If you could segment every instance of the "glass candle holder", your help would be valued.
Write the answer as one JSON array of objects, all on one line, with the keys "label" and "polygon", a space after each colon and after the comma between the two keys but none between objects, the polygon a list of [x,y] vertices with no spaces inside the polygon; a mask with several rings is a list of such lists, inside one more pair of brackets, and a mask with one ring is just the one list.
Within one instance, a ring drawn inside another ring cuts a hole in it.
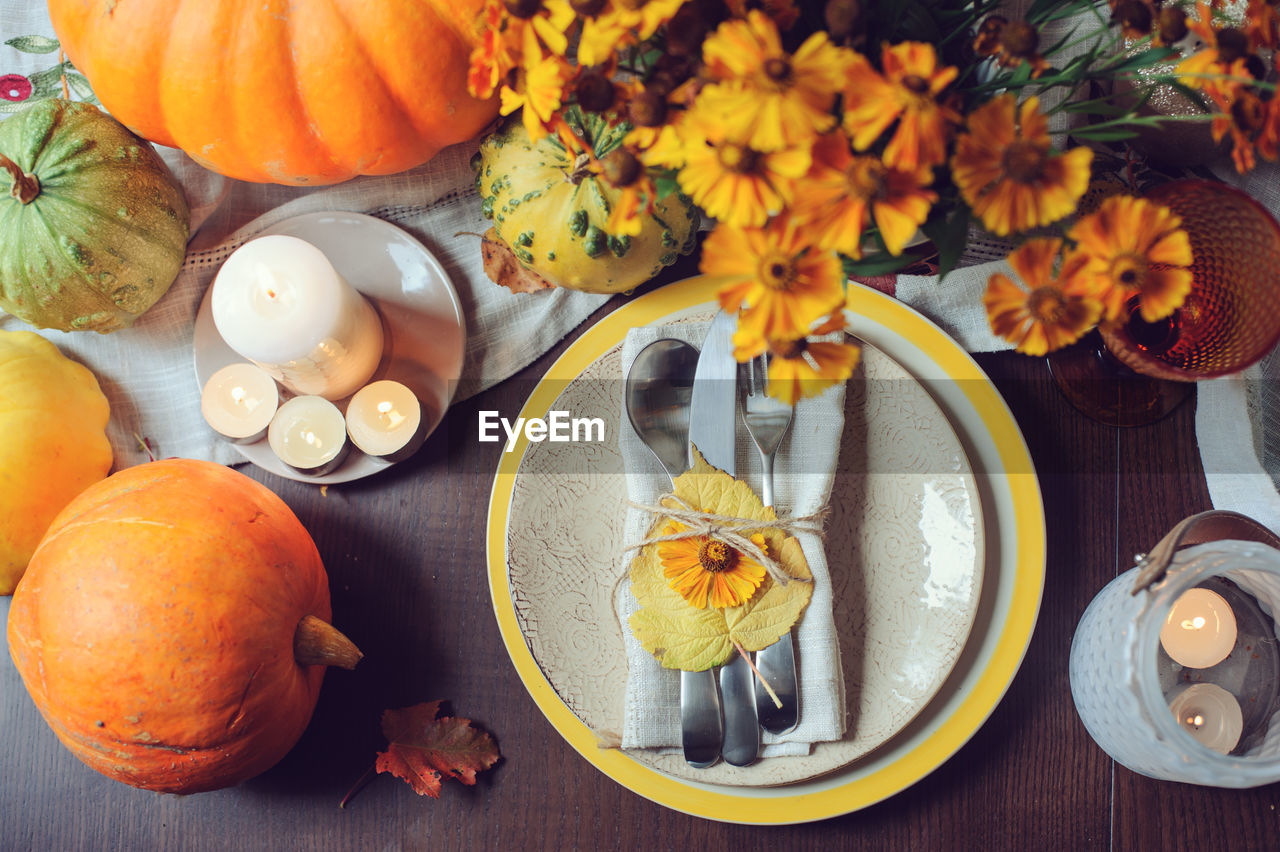
[{"label": "glass candle holder", "polygon": [[[1072,697],[1089,734],[1111,757],[1134,772],[1158,779],[1221,787],[1250,787],[1280,781],[1280,659],[1274,615],[1280,600],[1280,550],[1255,542],[1224,540],[1195,545],[1175,553],[1163,578],[1135,593],[1138,566],[1118,576],[1097,595],[1082,615],[1072,642],[1069,664]],[[1229,655],[1204,669],[1181,664],[1168,655],[1159,637],[1177,603],[1191,589],[1207,589],[1222,597],[1230,610],[1237,636]]]}]

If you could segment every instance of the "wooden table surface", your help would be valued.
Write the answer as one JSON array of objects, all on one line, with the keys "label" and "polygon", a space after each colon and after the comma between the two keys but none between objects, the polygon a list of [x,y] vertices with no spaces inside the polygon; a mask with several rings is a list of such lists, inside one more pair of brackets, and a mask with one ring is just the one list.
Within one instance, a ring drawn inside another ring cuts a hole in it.
[{"label": "wooden table surface", "polygon": [[[366,653],[355,672],[329,672],[312,723],[294,750],[274,769],[233,789],[184,797],[143,792],[98,776],[64,750],[38,715],[5,651],[0,665],[0,850],[196,849],[688,849],[1114,849],[1277,848],[1279,786],[1237,791],[1151,781],[1115,764],[1091,740],[1074,710],[1068,680],[1068,649],[1078,618],[1096,592],[1183,516],[1210,507],[1194,436],[1194,398],[1161,423],[1133,429],[1108,428],[1082,417],[1063,400],[1040,360],[1004,353],[977,356],[1021,424],[1039,473],[1045,503],[1048,557],[1043,603],[1027,656],[1005,697],[973,738],[931,775],[877,805],[824,822],[762,829],[687,816],[640,798],[588,764],[551,727],[521,684],[498,633],[486,580],[486,508],[502,446],[475,441],[478,410],[493,408],[511,417],[563,344],[517,376],[454,407],[438,431],[414,459],[365,480],[321,489],[242,467],[277,492],[311,530],[330,574],[335,621]],[[380,775],[344,810],[337,805],[384,745],[378,723],[381,710],[440,698],[496,735],[504,759],[472,788],[449,782],[438,800],[419,797],[397,779]]]}]

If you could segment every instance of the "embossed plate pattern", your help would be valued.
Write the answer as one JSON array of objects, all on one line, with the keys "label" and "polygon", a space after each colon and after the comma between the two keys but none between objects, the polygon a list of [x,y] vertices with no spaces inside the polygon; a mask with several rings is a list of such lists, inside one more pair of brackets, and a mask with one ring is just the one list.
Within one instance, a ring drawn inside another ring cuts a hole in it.
[{"label": "embossed plate pattern", "polygon": [[[500,628],[523,681],[552,723],[587,759],[624,785],[667,806],[714,819],[763,823],[797,822],[847,812],[877,801],[923,776],[961,745],[994,707],[1017,667],[1029,639],[1043,580],[1043,520],[1039,494],[1022,439],[1001,400],[976,366],[948,337],[902,304],[859,287],[849,317],[851,332],[902,365],[926,386],[980,473],[973,481],[983,508],[982,534],[988,545],[983,566],[983,591],[973,632],[951,676],[919,715],[881,747],[818,775],[808,766],[795,783],[770,787],[725,783],[704,775],[682,779],[664,765],[661,772],[631,755],[597,747],[597,736],[610,734],[597,714],[597,683],[622,683],[624,663],[602,651],[590,625],[596,616],[577,588],[593,570],[581,558],[582,542],[568,542],[552,500],[525,511],[520,479],[543,479],[539,490],[546,489],[560,462],[518,446],[499,471],[491,503],[489,537],[490,582]],[[695,312],[714,295],[711,284],[694,281],[656,291],[629,304],[586,333],[559,360],[523,411],[527,417],[549,409],[566,385],[597,363],[633,325],[665,322]],[[567,562],[568,579],[542,576],[536,583],[524,583],[524,574],[508,573],[508,535],[517,514],[530,535],[544,539],[549,558]],[[566,679],[547,675],[537,662],[561,655],[591,657],[584,676]],[[576,613],[574,627],[543,614],[529,604],[545,595],[558,596],[559,611]],[[618,547],[606,529],[589,534],[608,553]],[[615,400],[598,399],[599,416],[618,417]],[[600,502],[593,488],[576,497]],[[621,494],[619,474],[609,493]],[[567,480],[558,485],[579,487]]]}]

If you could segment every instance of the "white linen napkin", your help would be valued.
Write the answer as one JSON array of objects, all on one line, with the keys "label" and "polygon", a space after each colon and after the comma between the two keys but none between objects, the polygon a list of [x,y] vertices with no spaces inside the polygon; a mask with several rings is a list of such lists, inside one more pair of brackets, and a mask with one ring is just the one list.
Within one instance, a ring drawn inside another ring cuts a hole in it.
[{"label": "white linen napkin", "polygon": [[[832,612],[832,588],[822,541],[816,534],[797,534],[814,579],[813,597],[794,630],[799,680],[800,716],[796,729],[780,736],[765,733],[762,755],[807,754],[812,743],[841,739],[846,726],[845,693],[838,640]],[[791,428],[782,443],[775,464],[775,493],[778,514],[800,516],[818,511],[827,502],[836,468],[843,422],[844,387],[838,385],[819,397],[800,401]],[[678,748],[681,741],[679,713],[679,671],[664,668],[633,638],[626,624],[638,607],[627,580],[622,580],[615,605],[622,623],[628,661],[622,748]],[[668,476],[649,449],[639,440],[623,410],[618,444],[625,464],[629,500],[644,505],[655,505],[660,495],[670,490]],[[704,323],[682,323],[659,327],[643,327],[629,331],[622,350],[623,376],[643,346],[662,337],[679,338],[700,348],[708,326]],[[759,493],[761,465],[758,454],[743,425],[739,424],[736,466],[739,476]],[[623,534],[627,546],[642,540],[654,520],[650,514],[630,509]],[[625,557],[619,572],[626,572],[634,552]]]}]

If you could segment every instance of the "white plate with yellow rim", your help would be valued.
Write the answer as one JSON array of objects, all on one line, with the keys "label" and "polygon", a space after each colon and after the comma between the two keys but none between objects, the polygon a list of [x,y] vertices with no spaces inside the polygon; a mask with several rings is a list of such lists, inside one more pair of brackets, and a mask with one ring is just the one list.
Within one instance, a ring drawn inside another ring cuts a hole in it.
[{"label": "white plate with yellow rim", "polygon": [[[671,808],[712,819],[759,824],[801,822],[838,815],[873,804],[924,777],[964,743],[996,706],[1022,660],[1038,610],[1044,570],[1043,514],[1038,487],[1022,436],[998,393],[967,354],[934,325],[899,302],[865,288],[853,286],[848,331],[903,366],[928,392],[954,431],[975,471],[973,481],[982,506],[983,574],[972,630],[947,676],[919,714],[879,748],[834,770],[775,787],[703,782],[697,774],[662,771],[647,758],[600,747],[601,732],[590,729],[548,679],[531,650],[537,631],[564,631],[562,624],[532,624],[516,610],[518,598],[563,594],[562,578],[549,578],[546,585],[530,587],[526,576],[513,588],[508,569],[508,531],[525,444],[505,456],[496,479],[489,513],[488,556],[491,592],[503,640],[527,689],[556,729],[589,761],[627,788]],[[714,298],[714,284],[696,278],[643,296],[619,309],[582,335],[554,364],[521,413],[527,417],[545,415],[566,387],[600,356],[619,343],[631,327],[673,321],[710,304]],[[549,472],[525,469],[523,475]]]}]

